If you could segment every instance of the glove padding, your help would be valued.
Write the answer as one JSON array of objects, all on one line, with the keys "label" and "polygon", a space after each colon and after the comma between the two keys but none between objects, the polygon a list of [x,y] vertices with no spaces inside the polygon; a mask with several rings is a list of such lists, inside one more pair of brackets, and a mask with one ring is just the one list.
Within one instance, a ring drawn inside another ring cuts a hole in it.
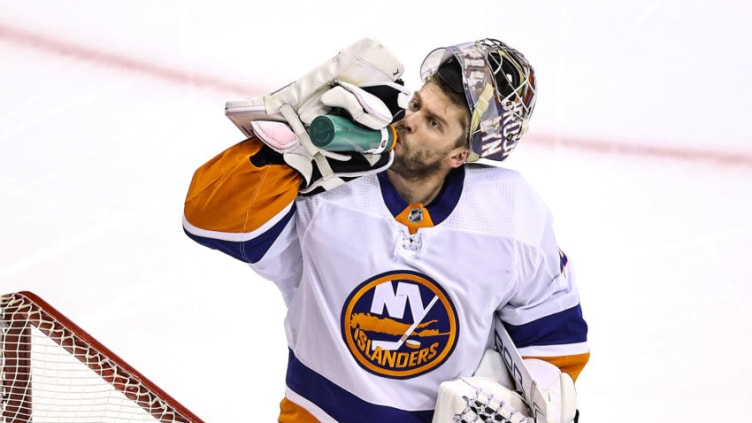
[{"label": "glove padding", "polygon": [[473,376],[444,382],[440,384],[432,423],[450,423],[459,421],[463,422],[468,421],[510,423],[526,423],[532,421],[530,410],[520,395],[504,386],[487,377]]},{"label": "glove padding", "polygon": [[343,50],[336,56],[292,83],[268,95],[240,101],[226,102],[225,113],[247,137],[255,135],[274,150],[282,154],[286,163],[302,175],[301,193],[308,194],[330,189],[350,179],[386,169],[391,164],[392,154],[333,153],[321,150],[313,145],[306,128],[318,116],[331,113],[334,108],[338,114],[344,114],[364,126],[375,130],[383,128],[398,119],[406,104],[407,94],[399,78],[404,70],[402,64],[381,45],[374,40],[364,39]]},{"label": "glove padding", "polygon": [[[327,113],[327,106],[332,106],[321,101],[324,94],[339,85],[348,90],[348,85],[357,87],[372,94],[386,104],[393,118],[399,108],[404,108],[408,93],[400,79],[405,67],[383,45],[372,39],[365,38],[345,48],[332,58],[307,73],[297,80],[268,95],[237,101],[225,102],[225,114],[248,136],[252,136],[248,127],[248,122],[255,119],[270,120],[287,120],[282,110],[290,106],[304,124],[308,124],[318,115]],[[356,121],[374,129],[378,128],[356,119]],[[384,122],[382,127],[391,122]]]},{"label": "glove padding", "polygon": [[561,372],[559,368],[548,362],[537,359],[524,359],[525,364],[542,393],[547,405],[547,421],[544,423],[571,423],[576,421],[577,409],[577,397],[573,379],[566,373]]},{"label": "glove padding", "polygon": [[[341,152],[335,155],[339,158],[323,156],[327,163],[329,170],[326,174],[321,174],[321,169],[327,169],[319,163],[313,168],[311,183],[298,191],[303,195],[313,195],[333,188],[353,179],[370,174],[382,172],[391,166],[393,159],[393,152],[381,154],[364,154],[356,152]],[[340,156],[346,156],[347,160],[342,160]]]},{"label": "glove padding", "polygon": [[333,188],[358,177],[386,170],[392,163],[393,155],[391,151],[381,154],[365,154],[357,152],[331,152],[320,149],[313,157],[307,153],[300,142],[298,137],[286,123],[274,121],[262,121],[258,120],[251,123],[257,137],[275,152],[281,154],[282,161],[297,171],[302,177],[299,192],[304,195],[312,195]]},{"label": "glove padding", "polygon": [[351,119],[370,129],[378,130],[390,124],[395,118],[391,110],[381,98],[359,87],[344,81],[339,80],[333,83],[332,87],[323,93],[316,103],[307,105],[300,110],[299,115],[302,122],[309,126],[316,117],[329,113],[332,108],[338,108],[350,115]]},{"label": "glove padding", "polygon": [[[319,166],[312,167],[312,183],[304,187],[302,183],[298,193],[305,196],[316,194],[340,185],[348,181],[370,173],[383,171],[391,165],[392,159],[392,154],[374,155],[368,155],[352,152],[343,154],[348,160],[324,158],[331,170],[330,175],[326,178],[322,177],[318,171]],[[286,157],[266,145],[250,159],[254,166],[259,167],[276,164],[287,164]],[[367,160],[371,157],[376,158],[375,163]]]}]

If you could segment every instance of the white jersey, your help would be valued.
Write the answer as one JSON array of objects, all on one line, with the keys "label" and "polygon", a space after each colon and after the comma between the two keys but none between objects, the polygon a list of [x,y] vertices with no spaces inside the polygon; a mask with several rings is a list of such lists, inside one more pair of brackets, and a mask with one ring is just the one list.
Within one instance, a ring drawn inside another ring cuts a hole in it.
[{"label": "white jersey", "polygon": [[[198,241],[249,262],[255,271],[279,285],[289,309],[285,323],[290,354],[286,398],[322,422],[430,422],[440,382],[474,374],[485,349],[492,347],[491,334],[494,314],[498,312],[523,355],[549,357],[553,360],[582,356],[577,373],[587,359],[586,325],[581,315],[577,290],[568,271],[567,260],[556,244],[550,211],[518,173],[500,168],[469,166],[453,171],[436,200],[428,206],[406,203],[394,189],[385,173],[363,177],[326,192],[308,197],[297,197],[253,230],[231,236],[195,226],[186,210],[185,228],[188,234]],[[234,252],[233,244],[244,244],[242,257]]]}]

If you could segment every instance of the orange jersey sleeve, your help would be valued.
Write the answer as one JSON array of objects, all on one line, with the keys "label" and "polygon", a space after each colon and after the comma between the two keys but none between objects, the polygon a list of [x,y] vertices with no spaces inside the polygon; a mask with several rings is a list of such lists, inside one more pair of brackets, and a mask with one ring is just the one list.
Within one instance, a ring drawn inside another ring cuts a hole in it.
[{"label": "orange jersey sleeve", "polygon": [[222,251],[244,261],[251,262],[263,255],[264,249],[273,242],[274,234],[291,218],[300,183],[300,176],[286,164],[267,164],[258,168],[250,159],[261,152],[265,145],[254,137],[228,148],[200,167],[194,174],[185,200],[183,226],[188,236],[202,244]]}]

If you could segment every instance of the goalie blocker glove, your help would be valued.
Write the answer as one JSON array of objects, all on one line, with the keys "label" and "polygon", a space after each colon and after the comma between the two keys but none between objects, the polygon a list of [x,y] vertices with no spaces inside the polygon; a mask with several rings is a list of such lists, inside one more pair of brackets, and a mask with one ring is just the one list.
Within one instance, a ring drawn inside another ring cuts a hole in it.
[{"label": "goalie blocker glove", "polygon": [[478,376],[472,376],[444,382],[440,384],[435,408],[432,423],[481,422],[510,423],[529,423],[533,422],[529,408],[519,394],[498,383],[490,378]]},{"label": "goalie blocker glove", "polygon": [[[313,162],[303,171],[310,172],[306,177],[301,173],[301,169],[290,166],[303,176],[299,191],[300,195],[313,195],[331,189],[348,181],[368,174],[380,172],[387,169],[391,165],[393,157],[391,153],[377,154],[363,154],[355,152],[336,153],[337,158],[331,158],[322,154],[320,160],[326,160],[326,165],[329,169],[326,175],[321,174],[319,163]],[[290,156],[281,154],[273,149],[267,144],[264,148],[251,158],[252,164],[258,168],[268,164],[288,164]],[[300,160],[299,165],[304,163]]]},{"label": "goalie blocker glove", "polygon": [[520,363],[529,371],[542,395],[546,411],[545,416],[538,414],[536,418],[529,401],[525,399],[514,389],[516,383],[507,369],[505,361],[497,350],[488,349],[485,353],[478,368],[473,376],[444,382],[440,386],[432,423],[469,422],[538,423],[578,423],[578,416],[575,385],[571,377],[552,364],[538,359],[524,359],[524,364]]},{"label": "goalie blocker glove", "polygon": [[[401,118],[408,94],[400,78],[403,71],[403,65],[377,41],[364,39],[341,51],[338,55],[314,69],[296,81],[268,95],[240,101],[226,102],[225,113],[246,136],[256,136],[272,150],[282,156],[282,161],[297,171],[302,177],[300,194],[308,195],[334,188],[350,179],[384,170],[391,165],[392,152],[377,154],[363,154],[356,152],[328,152],[315,147],[306,129],[316,117],[326,114],[340,114],[370,129],[379,130]],[[271,152],[265,151],[255,162],[278,162]]]}]

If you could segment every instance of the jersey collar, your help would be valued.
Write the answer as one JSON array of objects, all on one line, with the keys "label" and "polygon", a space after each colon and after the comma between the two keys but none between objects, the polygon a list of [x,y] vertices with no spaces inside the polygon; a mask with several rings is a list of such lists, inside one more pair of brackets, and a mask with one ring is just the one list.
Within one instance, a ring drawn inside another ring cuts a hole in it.
[{"label": "jersey collar", "polygon": [[[423,205],[430,215],[430,218],[434,225],[440,224],[449,216],[457,204],[461,195],[465,173],[464,165],[453,170],[449,173],[441,190],[435,199],[427,206]],[[398,193],[388,178],[386,171],[377,174],[379,182],[383,200],[393,216],[396,217],[405,211],[405,209],[414,206],[405,201]]]}]

